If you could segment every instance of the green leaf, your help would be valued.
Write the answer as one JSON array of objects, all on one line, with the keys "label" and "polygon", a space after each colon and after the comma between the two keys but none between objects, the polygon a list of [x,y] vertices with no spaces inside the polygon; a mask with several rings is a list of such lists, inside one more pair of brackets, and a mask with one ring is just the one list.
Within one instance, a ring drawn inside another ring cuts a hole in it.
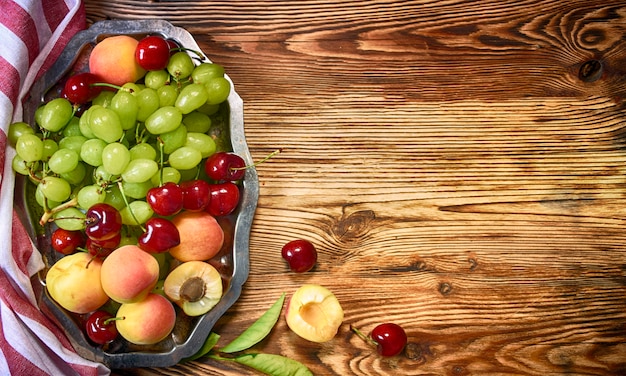
[{"label": "green leaf", "polygon": [[220,337],[218,333],[211,332],[204,343],[200,350],[195,354],[189,357],[182,360],[182,362],[195,360],[209,353],[212,349],[217,343]]},{"label": "green leaf", "polygon": [[298,361],[279,355],[258,353],[260,354],[245,354],[239,355],[233,358],[224,358],[217,356],[210,356],[213,358],[219,360],[230,360],[247,366],[271,376],[313,376],[313,373],[304,365]]},{"label": "green leaf", "polygon": [[278,320],[285,298],[285,293],[283,293],[279,299],[256,321],[248,328],[230,343],[220,349],[220,352],[225,353],[232,353],[248,349],[259,342],[268,335]]}]

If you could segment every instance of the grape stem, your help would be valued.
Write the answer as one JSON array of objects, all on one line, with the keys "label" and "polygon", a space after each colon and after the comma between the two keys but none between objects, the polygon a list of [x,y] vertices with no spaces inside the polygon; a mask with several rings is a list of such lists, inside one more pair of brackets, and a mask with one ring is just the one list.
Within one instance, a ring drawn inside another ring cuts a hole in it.
[{"label": "grape stem", "polygon": [[47,222],[51,221],[52,216],[57,213],[65,209],[76,206],[78,202],[76,197],[74,197],[74,198],[51,209],[45,211],[40,219],[39,224],[43,227]]}]

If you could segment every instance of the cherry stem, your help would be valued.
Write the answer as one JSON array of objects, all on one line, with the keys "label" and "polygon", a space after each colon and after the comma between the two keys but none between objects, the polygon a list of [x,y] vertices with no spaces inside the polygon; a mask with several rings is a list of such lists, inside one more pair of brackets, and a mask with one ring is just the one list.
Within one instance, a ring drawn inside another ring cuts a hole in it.
[{"label": "cherry stem", "polygon": [[364,334],[357,328],[351,325],[350,324],[350,329],[359,337],[363,340],[370,345],[374,347],[378,346],[378,344],[375,340],[368,336],[367,336]]},{"label": "cherry stem", "polygon": [[163,177],[164,157],[164,141],[160,138],[162,137],[157,137],[157,140],[159,144],[160,156],[160,161],[159,182],[159,186],[163,186]]},{"label": "cherry stem", "polygon": [[74,198],[51,209],[45,211],[40,219],[39,224],[43,227],[47,222],[51,221],[52,216],[57,213],[65,209],[76,206],[78,202],[77,197],[74,197]]},{"label": "cherry stem", "polygon": [[203,61],[206,60],[206,56],[200,52],[195,50],[183,47],[180,47],[176,48],[170,49],[170,51],[183,52],[191,52],[198,56],[196,57]]},{"label": "cherry stem", "polygon": [[268,155],[264,158],[256,162],[251,165],[249,165],[242,167],[232,167],[229,169],[234,170],[244,170],[251,167],[255,167],[264,162],[270,159],[281,152],[282,152],[282,148],[276,150]]},{"label": "cherry stem", "polygon": [[115,321],[121,320],[125,320],[125,316],[121,317],[112,317],[107,319],[102,323],[105,325],[109,325],[111,323]]},{"label": "cherry stem", "polygon": [[123,199],[125,203],[126,206],[135,222],[138,224],[144,233],[146,230],[139,222],[135,215],[133,210],[130,208],[129,203],[124,191],[122,181],[118,181],[117,183]]}]

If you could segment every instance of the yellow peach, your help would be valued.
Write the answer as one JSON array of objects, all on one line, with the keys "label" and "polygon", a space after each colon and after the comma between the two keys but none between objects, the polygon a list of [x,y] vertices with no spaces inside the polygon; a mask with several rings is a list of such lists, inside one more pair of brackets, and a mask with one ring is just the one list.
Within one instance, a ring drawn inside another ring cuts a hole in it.
[{"label": "yellow peach", "polygon": [[81,314],[87,313],[97,309],[103,305],[110,299],[103,289],[100,282],[102,261],[85,252],[79,252],[64,257],[55,263],[48,271],[46,277],[46,287],[51,297],[60,305],[68,311]]},{"label": "yellow peach", "polygon": [[159,277],[159,263],[152,255],[144,251],[136,245],[125,245],[115,250],[107,256],[102,264],[100,280],[103,288],[107,295],[116,302],[123,303],[135,302],[143,299],[155,286]]},{"label": "yellow peach", "polygon": [[183,262],[192,261],[204,261],[208,260],[217,254],[221,249],[224,242],[224,232],[215,218],[207,212],[199,212],[183,211],[172,218],[172,222],[178,229],[180,236],[180,244],[169,250],[170,254],[178,260]]},{"label": "yellow peach", "polygon": [[95,45],[89,57],[89,71],[98,76],[104,81],[108,83],[120,86],[130,82],[135,82],[144,76],[147,72],[135,61],[135,51],[139,40],[127,35],[109,36]]},{"label": "yellow peach", "polygon": [[121,305],[116,314],[117,319],[116,322],[117,329],[120,335],[131,343],[142,345],[149,345],[157,343],[164,339],[170,334],[174,327],[176,320],[176,313],[173,305],[168,299],[161,295],[153,293],[150,293],[142,300],[132,303],[125,303]]}]

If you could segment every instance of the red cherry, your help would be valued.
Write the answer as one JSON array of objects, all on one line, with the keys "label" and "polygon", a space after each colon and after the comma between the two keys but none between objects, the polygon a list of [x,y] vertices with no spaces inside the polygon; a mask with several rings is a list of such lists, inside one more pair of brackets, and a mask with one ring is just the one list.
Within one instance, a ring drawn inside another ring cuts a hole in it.
[{"label": "red cherry", "polygon": [[299,239],[288,242],[282,248],[281,253],[282,257],[286,260],[291,270],[297,273],[303,273],[312,269],[317,261],[317,252],[313,244],[307,240]]},{"label": "red cherry", "polygon": [[91,239],[100,241],[109,239],[115,237],[120,232],[122,225],[122,220],[121,215],[117,209],[110,205],[105,203],[99,203],[91,206],[86,213],[86,221],[85,234]]},{"label": "red cherry", "polygon": [[145,251],[151,253],[159,253],[164,252],[180,244],[180,235],[176,226],[166,218],[154,217],[147,221],[145,225],[146,230],[138,239],[138,246]]},{"label": "red cherry", "polygon": [[172,182],[167,182],[161,186],[152,188],[147,192],[146,201],[148,202],[155,213],[162,216],[170,216],[179,212],[183,207],[183,191],[180,186]]},{"label": "red cherry", "polygon": [[238,205],[240,196],[239,188],[234,182],[223,182],[225,183],[213,184],[210,185],[210,194],[209,192],[210,200],[205,210],[214,216],[223,216],[232,213]]},{"label": "red cherry", "polygon": [[179,183],[183,193],[183,209],[190,211],[201,211],[205,209],[209,203],[210,199],[210,187],[209,183],[203,180],[198,179],[194,180],[186,181]]},{"label": "red cherry", "polygon": [[120,243],[122,235],[119,231],[114,237],[104,240],[94,240],[90,238],[87,239],[85,247],[90,254],[96,256],[103,258],[109,255]]},{"label": "red cherry", "polygon": [[205,162],[205,171],[210,178],[217,181],[234,181],[239,180],[244,176],[246,164],[244,160],[237,154],[226,152],[217,152],[209,157]]},{"label": "red cherry", "polygon": [[384,323],[377,326],[372,330],[371,337],[377,344],[377,352],[383,356],[394,356],[400,354],[407,344],[407,337],[406,333],[402,327],[394,323]]},{"label": "red cherry", "polygon": [[177,50],[181,48],[181,45],[176,41],[172,39],[167,39],[166,41],[170,50],[170,56],[174,54],[180,50]]},{"label": "red cherry", "polygon": [[85,243],[85,237],[82,231],[77,230],[75,231],[66,230],[61,228],[57,228],[51,235],[51,242],[52,246],[56,251],[61,253],[67,255],[74,253],[77,248],[83,246]]},{"label": "red cherry", "polygon": [[95,84],[101,81],[97,75],[87,72],[82,72],[69,77],[64,86],[62,95],[72,103],[75,104],[83,104],[90,101],[99,95],[103,88],[102,86],[96,86]]},{"label": "red cherry", "polygon": [[170,56],[170,45],[165,39],[159,36],[154,35],[152,36],[147,36],[139,41],[135,51],[135,60],[143,69],[150,71],[163,69],[167,67]]},{"label": "red cherry", "polygon": [[114,317],[108,312],[101,310],[97,310],[90,315],[86,321],[85,326],[85,330],[90,340],[97,344],[101,344],[102,345],[111,342],[117,338],[118,334]]}]

